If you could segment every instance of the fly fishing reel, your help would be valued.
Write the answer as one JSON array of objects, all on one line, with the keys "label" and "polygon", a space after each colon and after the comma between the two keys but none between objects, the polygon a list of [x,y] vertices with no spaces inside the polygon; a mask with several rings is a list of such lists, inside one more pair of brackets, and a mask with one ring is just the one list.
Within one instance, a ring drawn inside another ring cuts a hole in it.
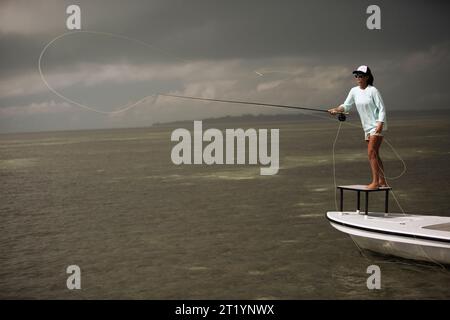
[{"label": "fly fishing reel", "polygon": [[343,113],[339,113],[338,118],[339,121],[345,121],[346,119],[346,115]]}]

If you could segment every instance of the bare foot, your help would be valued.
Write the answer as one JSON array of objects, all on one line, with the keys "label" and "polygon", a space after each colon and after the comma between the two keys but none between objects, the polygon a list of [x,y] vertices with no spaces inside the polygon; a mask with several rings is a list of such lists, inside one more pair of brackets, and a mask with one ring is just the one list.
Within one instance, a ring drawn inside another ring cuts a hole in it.
[{"label": "bare foot", "polygon": [[379,184],[375,182],[370,183],[368,186],[367,184],[367,189],[368,189],[372,190],[377,189],[379,188]]},{"label": "bare foot", "polygon": [[380,181],[378,182],[379,188],[384,188],[388,187],[387,182],[385,181]]}]

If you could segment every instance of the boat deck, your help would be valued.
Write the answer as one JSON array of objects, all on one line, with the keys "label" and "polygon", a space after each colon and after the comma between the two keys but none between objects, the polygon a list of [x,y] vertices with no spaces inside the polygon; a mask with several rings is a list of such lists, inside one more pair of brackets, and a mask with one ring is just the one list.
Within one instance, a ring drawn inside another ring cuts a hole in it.
[{"label": "boat deck", "polygon": [[341,212],[337,211],[327,212],[327,217],[331,222],[359,229],[376,232],[409,236],[424,238],[434,239],[438,241],[450,242],[450,217],[436,216],[414,215],[395,213],[390,213],[370,212],[366,215],[355,212],[347,211]]},{"label": "boat deck", "polygon": [[437,224],[433,225],[425,226],[422,228],[434,230],[445,231],[450,232],[450,223],[444,223],[440,224]]}]

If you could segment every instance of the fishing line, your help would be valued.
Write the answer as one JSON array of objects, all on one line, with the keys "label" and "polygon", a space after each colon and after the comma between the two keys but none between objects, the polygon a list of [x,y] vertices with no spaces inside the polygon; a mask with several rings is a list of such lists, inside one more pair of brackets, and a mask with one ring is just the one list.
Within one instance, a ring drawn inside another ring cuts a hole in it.
[{"label": "fishing line", "polygon": [[[178,57],[170,53],[145,42],[137,39],[122,35],[107,32],[95,31],[82,30],[78,31],[73,31],[64,33],[54,38],[45,45],[40,54],[38,60],[38,69],[41,79],[48,89],[57,96],[69,103],[93,112],[106,115],[123,113],[139,105],[148,99],[160,96],[176,98],[225,103],[241,104],[248,105],[289,109],[293,109],[298,110],[304,114],[304,111],[323,112],[328,114],[328,111],[322,109],[287,105],[233,100],[203,98],[168,94],[158,93],[146,96],[133,103],[124,105],[119,107],[114,111],[103,111],[75,101],[67,97],[60,93],[49,84],[42,70],[42,60],[49,47],[58,40],[70,35],[82,33],[89,34],[102,35],[131,41],[173,57],[175,59],[186,63],[190,61]],[[345,113],[338,113],[339,124],[332,148],[333,174],[334,184],[336,190],[337,185],[336,178],[335,149],[341,129],[343,121],[345,121]],[[406,164],[399,154],[388,140],[384,139],[395,155],[402,163],[403,168],[400,174],[394,177],[386,177],[384,178],[393,180],[399,178],[405,174],[407,170]],[[269,73],[288,73],[280,71],[272,71],[267,71],[254,72],[260,76]],[[401,211],[406,216],[405,212],[401,206],[394,192],[391,191],[396,202]],[[419,246],[430,261],[441,266],[445,270],[444,266],[430,258],[423,248]],[[362,250],[354,240],[350,237],[358,248],[362,256],[369,260],[364,254]],[[320,116],[317,114],[308,114],[322,119],[333,120],[328,117]],[[347,125],[360,128],[359,126],[348,122],[346,122]],[[337,211],[337,195],[335,190],[335,204]],[[289,73],[295,75],[293,71]],[[384,176],[384,169],[382,171]]]},{"label": "fishing line", "polygon": [[[41,80],[50,91],[60,98],[69,103],[93,112],[106,115],[123,113],[139,105],[148,99],[148,98],[162,96],[188,99],[195,100],[212,101],[226,103],[231,103],[272,107],[302,110],[319,112],[323,112],[327,113],[327,111],[322,109],[275,104],[271,104],[255,102],[229,100],[215,99],[211,99],[159,93],[152,94],[144,97],[131,104],[126,104],[116,108],[119,110],[111,111],[104,111],[78,102],[67,97],[52,87],[45,77],[42,68],[42,60],[49,47],[53,45],[56,41],[68,36],[82,33],[87,34],[91,34],[107,36],[115,38],[124,39],[158,51],[166,55],[170,55],[175,59],[187,63],[192,61],[180,58],[168,52],[141,40],[118,34],[100,31],[81,30],[77,31],[70,31],[57,36],[47,43],[42,50],[38,59],[38,69]],[[339,113],[339,121],[345,121],[345,113]],[[258,75],[263,76],[263,74],[255,71]]]},{"label": "fishing line", "polygon": [[[398,175],[391,177],[390,177],[386,175],[385,176],[386,179],[394,180],[398,179],[404,175],[407,171],[407,167],[406,163],[394,147],[385,136],[383,140],[388,145],[394,154],[396,158],[400,161],[402,165],[402,169],[400,173]],[[348,122],[344,122],[344,124],[353,127],[361,129],[359,128],[362,128],[358,125]],[[315,116],[317,115],[312,115]]]},{"label": "fishing line", "polygon": [[[159,94],[162,96],[185,99],[216,102],[229,103],[251,105],[267,107],[274,107],[294,109],[308,111],[316,111],[329,113],[327,110],[312,108],[301,107],[285,105],[263,103],[243,101],[233,100],[214,99],[195,97],[175,95],[165,94]],[[340,121],[335,138],[333,142],[332,151],[333,172],[334,184],[336,191],[337,186],[335,156],[335,149],[344,119]],[[389,143],[388,144],[400,161],[402,162],[403,168],[402,172],[398,176],[388,179],[396,179],[402,176],[407,170],[406,165],[404,161],[396,151],[394,147]],[[350,237],[360,252],[361,255],[370,261],[364,254],[362,250],[352,237]],[[398,201],[394,193],[393,195],[395,200],[398,206],[404,215],[406,214]],[[423,251],[426,257],[428,257],[430,261],[436,263],[442,267],[442,265],[430,258],[428,254],[419,246]],[[337,199],[337,195],[335,190],[335,202],[336,210],[338,211]],[[388,182],[386,181],[387,186],[389,186]],[[382,170],[383,176],[384,174],[384,170]],[[389,178],[385,176],[386,180]],[[381,262],[384,263],[390,263],[388,262]],[[341,115],[346,116],[343,114],[339,114]]]},{"label": "fishing line", "polygon": [[[422,246],[418,244],[416,244],[416,245],[428,259],[431,262],[438,265],[439,266],[444,270],[447,271],[447,269],[442,264],[430,257]],[[399,199],[398,201],[397,197],[393,191],[392,189],[391,191],[390,191],[398,207],[401,211],[404,216],[407,216],[406,212],[400,204]],[[378,165],[384,176],[384,170],[382,170],[378,162]],[[387,180],[386,183],[386,184],[389,188],[390,186]],[[416,235],[413,235],[414,238],[417,239]]]},{"label": "fishing line", "polygon": [[335,150],[336,144],[338,139],[342,124],[342,122],[339,122],[339,125],[336,134],[333,144],[332,149],[332,154],[333,172],[333,176],[335,188],[334,190],[335,190],[334,194],[336,211],[338,211],[338,205],[336,187],[337,189],[336,174],[335,155]]},{"label": "fishing line", "polygon": [[[339,122],[339,124],[333,144],[332,149],[333,179],[334,183],[334,193],[335,205],[336,211],[339,211],[338,206],[336,189],[337,189],[336,169],[335,156],[335,148],[341,129],[342,123],[344,122]],[[396,264],[398,263],[410,266],[425,266],[419,263],[414,264],[400,261],[387,261],[373,260],[367,257],[364,253],[364,251],[350,235],[350,238],[354,244],[357,248],[361,256],[371,263],[374,262],[379,264],[383,264],[392,263]],[[403,164],[403,170],[398,176],[391,178],[386,177],[383,168],[382,170],[377,158],[379,168],[385,177],[387,186],[390,187],[390,186],[387,180],[388,179],[392,180],[400,178],[407,170],[406,164],[399,154],[397,152],[393,146],[385,138],[382,140],[386,141],[394,153]],[[429,262],[433,263],[437,265],[443,270],[447,272],[447,269],[440,263],[431,258],[426,252],[423,247],[417,244],[416,245],[423,253],[426,258],[428,258]],[[393,190],[390,190],[391,193],[398,207],[404,216],[408,216],[407,215],[396,196]],[[355,125],[348,123],[346,124],[355,126]],[[416,239],[418,238],[414,235],[413,235]]]},{"label": "fishing line", "polygon": [[123,35],[106,32],[83,30],[79,31],[70,31],[57,36],[47,43],[42,50],[38,59],[38,69],[40,77],[43,82],[48,89],[57,96],[67,102],[86,110],[101,114],[108,115],[123,113],[141,104],[149,98],[157,97],[158,94],[152,94],[144,97],[131,104],[127,104],[117,107],[118,110],[112,111],[103,111],[75,101],[62,94],[52,87],[46,79],[42,70],[42,60],[49,47],[58,40],[68,36],[82,33],[87,34],[91,34],[107,36],[115,38],[123,39],[134,42],[157,51],[166,55],[170,55],[175,59],[187,63],[191,61],[180,58],[166,51],[143,41]]}]

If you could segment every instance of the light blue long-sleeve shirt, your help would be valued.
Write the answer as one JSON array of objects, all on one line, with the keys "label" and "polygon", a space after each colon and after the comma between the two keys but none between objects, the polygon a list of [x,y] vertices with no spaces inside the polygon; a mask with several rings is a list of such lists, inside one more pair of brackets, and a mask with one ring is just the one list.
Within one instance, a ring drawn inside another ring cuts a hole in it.
[{"label": "light blue long-sleeve shirt", "polygon": [[366,134],[373,133],[377,126],[377,122],[383,122],[383,131],[387,130],[386,113],[384,103],[380,93],[375,87],[369,85],[364,89],[362,89],[358,86],[352,88],[349,93],[345,101],[341,106],[343,107],[345,112],[349,112],[355,104],[360,117],[363,129]]}]

